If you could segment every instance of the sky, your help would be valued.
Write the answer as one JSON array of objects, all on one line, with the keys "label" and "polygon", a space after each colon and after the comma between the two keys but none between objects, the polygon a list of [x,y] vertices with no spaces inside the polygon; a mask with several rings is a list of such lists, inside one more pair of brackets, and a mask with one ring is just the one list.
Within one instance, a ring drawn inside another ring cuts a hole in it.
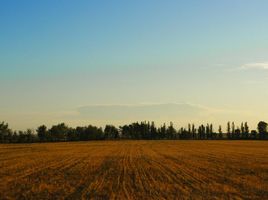
[{"label": "sky", "polygon": [[256,123],[261,120],[268,121],[268,0],[226,0],[222,1],[208,0],[197,1],[193,0],[137,0],[133,1],[115,0],[111,1],[105,0],[96,1],[80,0],[75,1],[69,0],[0,0],[0,121],[6,121],[14,129],[35,128],[42,124],[50,125],[65,122],[71,126],[94,124],[100,126],[107,124],[118,125],[135,121],[149,120],[160,123],[172,121],[178,126],[186,126],[188,122],[195,123],[212,123],[225,125],[229,121],[234,121],[238,124],[247,120],[252,129],[256,127]]}]

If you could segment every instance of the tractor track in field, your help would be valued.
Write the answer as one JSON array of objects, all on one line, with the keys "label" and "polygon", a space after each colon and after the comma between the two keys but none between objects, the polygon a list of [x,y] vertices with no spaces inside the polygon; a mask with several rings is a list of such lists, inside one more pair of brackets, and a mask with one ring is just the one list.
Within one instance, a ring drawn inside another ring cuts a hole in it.
[{"label": "tractor track in field", "polygon": [[0,145],[0,179],[0,199],[65,199],[69,200],[76,199],[165,199],[268,199],[268,147],[267,142],[219,141],[104,141],[100,142],[84,142],[23,145]]}]

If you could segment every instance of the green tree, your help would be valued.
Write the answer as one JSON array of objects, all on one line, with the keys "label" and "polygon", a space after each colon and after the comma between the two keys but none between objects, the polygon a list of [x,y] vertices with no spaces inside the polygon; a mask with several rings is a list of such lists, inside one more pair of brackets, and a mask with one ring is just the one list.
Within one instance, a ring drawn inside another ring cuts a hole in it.
[{"label": "green tree", "polygon": [[36,141],[36,135],[35,135],[33,130],[31,129],[27,129],[25,133],[25,139],[26,141],[24,142],[31,143],[32,143]]},{"label": "green tree", "polygon": [[69,128],[67,132],[67,140],[70,141],[78,141],[79,139],[78,134],[76,130],[76,129],[73,128]]},{"label": "green tree", "polygon": [[231,137],[231,131],[230,122],[228,122],[227,125],[227,138],[230,139]]},{"label": "green tree", "polygon": [[8,123],[2,122],[0,124],[0,142],[5,143],[10,142],[12,138],[11,139],[12,133],[11,129],[9,129],[9,127]]},{"label": "green tree", "polygon": [[171,121],[170,124],[167,129],[167,139],[173,139],[175,137],[176,133],[176,131],[174,127],[173,128],[173,124]]},{"label": "green tree", "polygon": [[68,126],[64,123],[60,123],[60,124],[52,126],[50,130],[49,131],[51,135],[52,141],[66,141],[67,139],[67,134],[69,130]]},{"label": "green tree", "polygon": [[250,136],[252,139],[257,139],[257,131],[256,130],[252,130]]},{"label": "green tree", "polygon": [[106,125],[105,130],[104,128],[104,133],[105,139],[115,139],[119,138],[119,131],[115,126],[111,125]]},{"label": "green tree", "polygon": [[158,134],[157,129],[154,122],[152,122],[150,128],[151,135],[151,139],[159,139],[159,135]]},{"label": "green tree", "polygon": [[236,123],[232,122],[232,129],[231,134],[232,136],[230,137],[234,138],[235,136],[235,124]]},{"label": "green tree", "polygon": [[222,128],[220,124],[219,126],[219,130],[218,128],[219,136],[220,139],[223,138]]},{"label": "green tree", "polygon": [[241,128],[240,129],[243,136],[245,132],[245,127],[243,121],[241,124]]},{"label": "green tree", "polygon": [[196,129],[194,124],[192,124],[192,139],[196,139]]},{"label": "green tree", "polygon": [[48,141],[49,137],[48,139],[48,134],[47,127],[44,125],[42,125],[38,127],[36,131],[37,133],[37,135],[39,139],[41,142]]},{"label": "green tree", "polygon": [[104,134],[102,128],[99,128],[95,126],[90,125],[86,127],[84,131],[85,137],[86,135],[86,140],[100,140],[104,139]]},{"label": "green tree", "polygon": [[262,121],[261,120],[258,124],[258,127],[257,128],[260,135],[260,139],[265,139],[267,136],[267,130],[268,124],[266,122]]},{"label": "green tree", "polygon": [[244,126],[245,128],[244,132],[245,130],[245,138],[248,139],[249,137],[249,127],[246,121]]}]

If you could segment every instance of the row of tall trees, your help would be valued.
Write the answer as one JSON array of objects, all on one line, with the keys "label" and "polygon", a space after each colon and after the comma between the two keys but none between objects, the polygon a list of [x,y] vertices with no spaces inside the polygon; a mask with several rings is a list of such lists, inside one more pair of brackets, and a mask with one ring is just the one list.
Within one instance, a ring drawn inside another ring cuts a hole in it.
[{"label": "row of tall trees", "polygon": [[154,122],[143,122],[138,122],[127,125],[121,126],[118,128],[112,125],[106,125],[105,129],[90,125],[88,126],[72,128],[63,123],[56,125],[54,125],[49,129],[44,125],[39,126],[35,131],[30,129],[23,131],[13,131],[9,128],[8,124],[4,122],[0,123],[0,143],[19,143],[42,142],[74,141],[102,140],[117,139],[143,139],[147,140],[170,139],[193,139],[197,140],[214,139],[268,139],[268,124],[263,121],[259,122],[257,126],[257,130],[250,130],[247,122],[243,123],[239,126],[236,126],[234,122],[228,122],[226,132],[223,131],[220,125],[216,131],[212,124],[201,125],[197,127],[193,124],[188,124],[188,128],[181,128],[176,130],[171,122],[169,125],[164,124],[157,128]]}]

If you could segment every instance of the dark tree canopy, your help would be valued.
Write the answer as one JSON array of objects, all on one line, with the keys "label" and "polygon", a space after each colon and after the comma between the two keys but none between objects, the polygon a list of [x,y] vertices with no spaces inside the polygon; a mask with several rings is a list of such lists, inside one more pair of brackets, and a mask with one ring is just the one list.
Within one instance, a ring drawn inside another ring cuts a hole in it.
[{"label": "dark tree canopy", "polygon": [[9,127],[7,123],[3,122],[0,123],[0,143],[19,143],[42,142],[51,142],[74,141],[104,140],[124,139],[149,140],[157,140],[162,139],[174,140],[178,139],[187,140],[205,140],[228,139],[232,140],[243,139],[268,139],[268,124],[263,121],[259,122],[257,126],[258,131],[249,129],[247,122],[242,122],[239,126],[235,126],[235,122],[229,123],[228,121],[226,133],[222,131],[222,126],[220,125],[217,132],[214,129],[213,124],[208,123],[197,126],[194,124],[189,123],[187,127],[182,127],[178,129],[175,128],[172,122],[167,126],[166,124],[157,127],[154,122],[142,121],[144,122],[135,122],[130,124],[117,127],[113,125],[106,125],[104,129],[91,125],[73,128],[68,126],[64,123],[54,125],[49,129],[44,125],[39,126],[36,131],[29,129],[25,131],[12,131]]},{"label": "dark tree canopy", "polygon": [[262,121],[261,120],[258,124],[258,127],[257,128],[260,135],[261,140],[262,139],[267,138],[267,130],[268,124],[266,122]]}]

